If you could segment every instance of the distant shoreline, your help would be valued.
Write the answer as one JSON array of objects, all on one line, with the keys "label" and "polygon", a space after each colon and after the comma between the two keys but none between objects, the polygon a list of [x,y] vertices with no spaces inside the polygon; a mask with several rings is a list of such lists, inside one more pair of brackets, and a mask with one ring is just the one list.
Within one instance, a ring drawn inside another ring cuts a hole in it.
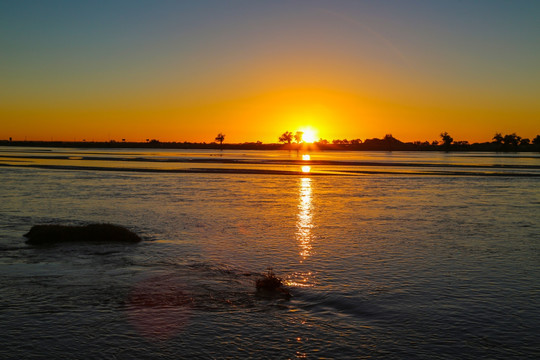
[{"label": "distant shoreline", "polygon": [[303,143],[281,144],[274,143],[268,144],[258,142],[254,143],[250,142],[234,144],[201,143],[179,142],[161,142],[157,141],[143,142],[121,142],[113,141],[103,142],[71,141],[16,141],[0,140],[0,146],[27,147],[66,148],[100,148],[107,149],[111,148],[128,149],[196,149],[219,150],[280,150],[303,151],[439,151],[466,152],[470,151],[479,152],[540,152],[540,144],[528,144],[510,148],[500,144],[491,142],[467,144],[453,144],[449,146],[441,145],[396,142],[388,143],[380,139],[375,139],[357,144],[307,144]]}]

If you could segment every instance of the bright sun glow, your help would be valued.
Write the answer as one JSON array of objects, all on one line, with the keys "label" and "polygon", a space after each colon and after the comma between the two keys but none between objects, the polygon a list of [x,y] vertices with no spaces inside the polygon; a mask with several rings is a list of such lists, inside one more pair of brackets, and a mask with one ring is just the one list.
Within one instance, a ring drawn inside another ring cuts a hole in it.
[{"label": "bright sun glow", "polygon": [[302,139],[304,142],[308,143],[312,143],[316,141],[317,140],[317,136],[316,131],[310,128],[303,128],[299,130],[299,131],[303,132]]}]

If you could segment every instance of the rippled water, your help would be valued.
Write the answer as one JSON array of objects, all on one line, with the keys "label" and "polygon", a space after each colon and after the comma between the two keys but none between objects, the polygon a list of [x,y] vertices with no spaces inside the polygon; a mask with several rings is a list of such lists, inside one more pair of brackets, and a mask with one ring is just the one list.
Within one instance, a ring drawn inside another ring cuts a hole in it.
[{"label": "rippled water", "polygon": [[[129,151],[1,148],[0,157],[0,359],[42,358],[115,359],[150,358],[316,358],[439,359],[458,358],[537,359],[540,355],[540,183],[538,154],[348,153],[311,153],[308,161],[286,152]],[[47,248],[28,247],[21,236],[37,223],[83,224],[92,222],[110,222],[127,226],[144,237],[144,242],[133,246],[73,244]],[[291,300],[262,298],[255,293],[255,279],[269,267],[286,280],[293,296]]]}]

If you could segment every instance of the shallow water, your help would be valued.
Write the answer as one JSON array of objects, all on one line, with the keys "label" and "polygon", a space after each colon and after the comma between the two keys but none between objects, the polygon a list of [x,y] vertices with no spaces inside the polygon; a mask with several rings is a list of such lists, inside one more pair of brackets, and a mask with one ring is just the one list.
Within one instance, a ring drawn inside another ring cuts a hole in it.
[{"label": "shallow water", "polygon": [[482,153],[408,152],[315,151],[240,151],[184,150],[164,149],[142,150],[118,149],[64,149],[0,147],[0,166],[11,166],[48,169],[117,171],[175,173],[232,173],[290,175],[298,174],[323,175],[405,174],[412,175],[511,176],[540,176],[540,156],[535,153],[506,153],[502,154]]},{"label": "shallow water", "polygon": [[[540,199],[539,156],[531,155],[412,153],[311,153],[311,160],[300,160],[286,152],[127,151],[62,149],[2,149],[0,156],[0,192],[0,358],[120,358],[320,358],[439,359],[458,358],[537,359],[540,355]],[[145,238],[139,245],[66,245],[48,248],[27,247],[22,236],[32,225],[49,223],[82,224],[92,222],[109,222],[125,225]],[[269,267],[284,278],[293,296],[291,300],[260,298],[255,291],[255,279]],[[165,171],[143,172],[161,165]],[[44,153],[51,159],[29,158]],[[109,159],[91,161],[90,156]],[[309,172],[302,172],[302,166],[310,166]],[[244,167],[256,170],[246,174]]]}]

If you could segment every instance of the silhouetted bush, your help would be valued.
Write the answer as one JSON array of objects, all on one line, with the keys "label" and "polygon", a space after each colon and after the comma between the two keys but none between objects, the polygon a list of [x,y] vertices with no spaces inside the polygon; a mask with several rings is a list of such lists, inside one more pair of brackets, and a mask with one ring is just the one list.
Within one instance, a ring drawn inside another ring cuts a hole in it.
[{"label": "silhouetted bush", "polygon": [[256,287],[258,294],[267,297],[283,297],[286,299],[290,299],[291,296],[289,291],[284,287],[282,279],[277,277],[273,272],[272,269],[268,269],[268,272],[261,278],[256,281]]}]

